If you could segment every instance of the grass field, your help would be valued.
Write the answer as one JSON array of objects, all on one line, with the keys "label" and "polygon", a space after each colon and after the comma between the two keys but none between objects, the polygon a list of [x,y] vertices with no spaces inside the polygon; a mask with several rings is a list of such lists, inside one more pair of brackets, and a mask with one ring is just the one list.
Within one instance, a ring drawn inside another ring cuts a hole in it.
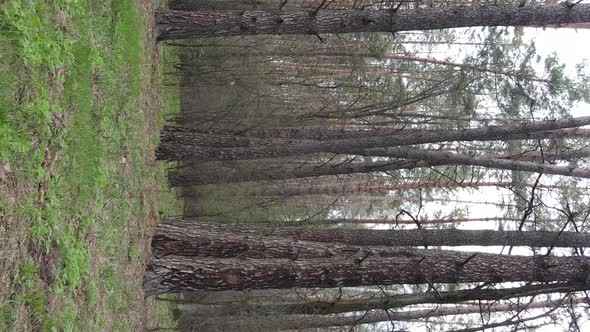
[{"label": "grass field", "polygon": [[148,0],[52,0],[4,0],[0,6],[0,165],[0,331],[136,331],[157,326],[167,327],[172,324],[166,306],[142,299],[141,283],[150,235],[159,215],[174,213],[180,209],[164,180],[164,165],[154,162],[153,153],[164,114],[178,108],[175,92],[162,88],[163,58],[170,56],[155,45],[152,18],[155,5]]}]

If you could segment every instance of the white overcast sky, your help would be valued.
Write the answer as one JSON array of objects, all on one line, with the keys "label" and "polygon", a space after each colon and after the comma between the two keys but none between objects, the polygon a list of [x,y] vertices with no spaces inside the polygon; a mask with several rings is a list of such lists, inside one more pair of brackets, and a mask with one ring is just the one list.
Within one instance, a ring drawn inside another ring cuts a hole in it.
[{"label": "white overcast sky", "polygon": [[[526,34],[529,38],[534,40],[539,53],[546,55],[556,52],[562,63],[565,63],[570,71],[575,70],[574,65],[590,58],[590,29],[573,29],[565,28],[557,29],[549,28],[545,29],[537,28],[526,28]],[[586,104],[580,104],[572,110],[572,116],[586,116],[590,115],[590,105]]]},{"label": "white overcast sky", "polygon": [[[544,56],[557,53],[560,62],[566,64],[566,74],[573,74],[577,63],[587,61],[590,57],[590,29],[577,29],[563,28],[559,29],[549,28],[525,28],[525,39],[534,40],[538,54]],[[507,189],[491,187],[485,187],[478,190],[457,190],[457,199],[484,202],[500,202],[502,194],[511,197],[510,193]],[[469,217],[490,217],[503,215],[502,209],[492,205],[469,205]],[[458,226],[464,229],[498,229],[498,222],[469,222]],[[425,204],[424,210],[450,212],[456,204],[445,204],[445,202],[430,202]],[[506,248],[498,247],[460,247],[454,250],[479,251],[497,253],[506,253]],[[580,103],[571,112],[572,116],[590,116],[590,104]],[[447,49],[447,54],[452,53],[459,60],[470,51],[464,47],[460,47],[456,49]],[[520,247],[513,250],[512,254],[529,255],[532,251],[528,248]],[[538,328],[538,332],[550,332],[563,329],[551,325]],[[419,326],[414,325],[415,332],[428,331],[428,327],[423,325]],[[582,321],[586,323],[582,328],[590,332],[590,327],[586,317]],[[385,331],[389,329],[387,324],[376,324]],[[375,225],[375,228],[388,228],[387,225]],[[533,310],[530,315],[539,314],[541,310]]]},{"label": "white overcast sky", "polygon": [[[573,74],[577,63],[587,61],[590,57],[590,29],[579,29],[563,28],[559,29],[549,28],[525,28],[525,39],[534,40],[538,54],[546,56],[556,52],[561,63],[566,64],[566,74]],[[478,190],[458,190],[458,199],[485,202],[501,202],[501,195],[509,195],[504,201],[510,201],[511,194],[508,189],[493,187],[483,187]],[[469,205],[469,217],[484,217],[503,216],[503,210],[493,205]],[[497,229],[499,223],[493,222],[462,223],[458,228],[471,229]],[[572,111],[572,116],[590,116],[590,104],[580,103]],[[446,211],[450,212],[455,205],[442,202],[433,202],[428,204],[434,210]],[[468,250],[490,251],[499,253],[500,248],[478,248],[461,248]],[[464,47],[457,49],[456,55],[460,57],[471,52]],[[524,254],[529,249],[523,248],[517,253]],[[545,176],[545,183],[549,177],[555,179],[559,177]]]},{"label": "white overcast sky", "polygon": [[[575,69],[575,65],[590,58],[590,29],[575,29],[565,28],[557,29],[549,28],[545,29],[539,28],[525,28],[526,38],[534,40],[537,50],[540,55],[547,55],[556,52],[561,62],[567,65],[568,73],[572,73]],[[489,187],[474,191],[465,191],[459,194],[461,199],[479,201],[499,201],[499,198],[502,193],[507,194],[508,190],[497,188]],[[491,205],[481,205],[477,206],[471,206],[469,213],[471,217],[488,217],[502,214],[500,209]],[[497,228],[497,222],[488,222],[486,223],[465,223],[459,228],[482,229],[493,229]],[[571,112],[572,116],[590,116],[590,104],[581,103],[574,108]],[[498,253],[502,251],[502,247],[461,247],[460,250],[473,251],[482,251]],[[538,328],[537,332],[544,332],[561,331],[562,327],[558,327],[551,325]],[[522,247],[513,251],[513,254],[521,254],[525,255],[530,254],[530,249]],[[590,331],[590,327],[586,317],[581,321],[584,322],[582,329],[586,331]],[[445,211],[443,204],[439,203],[431,203],[438,208]],[[423,326],[416,328],[416,331],[428,331],[428,327]],[[542,313],[541,310],[532,310],[531,315]]]}]

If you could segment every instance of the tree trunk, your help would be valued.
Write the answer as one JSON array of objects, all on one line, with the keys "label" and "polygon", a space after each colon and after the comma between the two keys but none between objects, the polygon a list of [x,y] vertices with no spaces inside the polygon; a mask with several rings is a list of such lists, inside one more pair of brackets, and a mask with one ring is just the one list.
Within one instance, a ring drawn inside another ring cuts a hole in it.
[{"label": "tree trunk", "polygon": [[513,204],[489,201],[480,201],[462,200],[447,198],[426,197],[412,196],[406,196],[400,195],[396,196],[388,195],[309,195],[311,196],[296,197],[290,200],[287,200],[287,204],[295,206],[306,206],[308,205],[323,206],[329,205],[342,207],[347,206],[365,205],[374,202],[383,202],[387,203],[396,202],[436,202],[455,203],[465,205],[490,205],[504,208],[517,206]]},{"label": "tree trunk", "polygon": [[451,304],[469,301],[500,301],[516,297],[533,296],[554,293],[567,293],[589,289],[589,285],[581,284],[558,283],[556,284],[549,284],[527,285],[513,288],[497,289],[469,289],[444,292],[429,291],[424,293],[403,295],[381,295],[352,299],[345,299],[337,298],[319,301],[283,302],[250,303],[246,301],[213,305],[195,302],[180,302],[181,305],[199,315],[208,316],[232,316],[250,313],[257,313],[295,315],[326,315],[353,312],[362,312],[370,310],[387,310],[411,305],[424,304]]},{"label": "tree trunk", "polygon": [[330,175],[365,173],[411,169],[421,167],[437,166],[437,163],[412,160],[391,160],[387,161],[347,163],[335,165],[329,164],[323,165],[303,166],[295,167],[286,165],[284,166],[264,166],[261,168],[245,168],[241,169],[237,167],[221,173],[216,169],[210,171],[204,170],[197,172],[191,171],[187,172],[179,171],[171,171],[168,175],[169,182],[171,186],[184,186],[251,181],[282,180],[316,177]]},{"label": "tree trunk", "polygon": [[280,8],[281,0],[171,0],[168,7],[178,10],[200,10],[204,9],[227,10],[233,9],[234,10],[239,9],[243,10],[247,9],[266,8]]},{"label": "tree trunk", "polygon": [[[421,160],[409,160],[395,159],[386,161],[343,163],[293,167],[289,165],[279,166],[270,166],[264,163],[242,167],[238,165],[221,172],[220,168],[228,167],[223,165],[208,169],[200,167],[198,172],[170,171],[168,175],[170,186],[189,186],[220,183],[273,180],[281,180],[336,175],[379,172],[447,165],[457,165],[457,163],[449,161]],[[584,148],[579,150],[548,152],[542,154],[538,152],[532,152],[510,155],[485,155],[476,158],[495,160],[500,159],[534,162],[549,162],[557,160],[567,160],[590,157],[590,148]],[[571,174],[570,168],[547,165],[542,168],[562,173]],[[538,164],[532,165],[527,163],[524,167],[538,169]],[[514,164],[508,164],[515,168],[519,168],[522,164],[518,163]],[[426,152],[441,152],[439,151],[430,151]]]},{"label": "tree trunk", "polygon": [[[250,225],[230,225],[203,223],[192,221],[171,220],[162,222],[157,229],[154,241],[158,241],[158,236],[170,237],[169,233],[190,237],[193,234],[204,234],[210,231],[252,237],[262,237],[267,236],[289,238],[293,241],[307,241],[331,243],[340,243],[359,246],[413,246],[417,247],[428,246],[517,246],[540,247],[590,247],[590,234],[575,232],[529,231],[460,230],[456,229],[429,230],[425,229],[403,230],[355,229],[332,228],[328,229],[321,228],[285,226],[281,227]],[[159,250],[154,247],[155,253]]]},{"label": "tree trunk", "polygon": [[[375,219],[353,218],[345,218],[325,219],[317,222],[319,223],[338,224],[342,223],[357,224],[372,224],[395,225],[419,225],[421,226],[426,225],[449,224],[456,224],[464,222],[478,222],[501,221],[505,221],[520,222],[522,218],[493,217],[463,218],[454,218],[431,219],[404,220],[386,219]],[[547,222],[558,222],[563,219],[543,219]]]},{"label": "tree trunk", "polygon": [[[341,326],[352,326],[382,322],[410,321],[434,317],[440,317],[454,315],[465,315],[469,314],[505,312],[514,314],[521,313],[526,310],[544,308],[553,308],[565,305],[583,303],[588,300],[584,297],[578,297],[570,300],[566,299],[539,301],[518,305],[502,303],[496,303],[488,305],[445,306],[433,308],[407,311],[367,312],[350,315],[337,315],[327,316],[305,315],[279,316],[269,321],[263,317],[247,317],[235,320],[227,319],[222,322],[218,321],[210,321],[214,324],[220,324],[225,331],[250,330],[257,329],[263,331],[269,330],[277,331],[327,328]],[[205,323],[199,326],[200,330],[209,330],[215,326],[208,327]]]},{"label": "tree trunk", "polygon": [[353,259],[360,259],[369,255],[373,257],[414,256],[418,257],[439,255],[452,256],[458,259],[466,259],[472,255],[467,252],[432,250],[408,249],[391,246],[348,245],[340,243],[332,243],[326,240],[319,242],[302,241],[294,238],[273,236],[244,231],[240,232],[232,232],[226,227],[216,227],[211,224],[190,223],[174,220],[160,223],[152,240],[152,252],[154,256],[160,258],[171,255],[192,257],[241,258],[269,259],[280,258],[297,259],[347,257]]},{"label": "tree trunk", "polygon": [[560,281],[579,283],[587,283],[589,278],[590,258],[586,257],[516,256],[474,254],[466,259],[459,259],[440,255],[417,257],[398,256],[385,258],[368,256],[360,258],[276,259],[226,259],[174,256],[152,259],[144,276],[144,288],[147,296],[179,291],[267,289],[345,287],[402,284],[447,283],[469,283],[476,282],[491,283],[529,281],[549,282]]},{"label": "tree trunk", "polygon": [[161,9],[155,14],[160,40],[178,38],[246,35],[263,34],[302,34],[313,35],[329,33],[376,32],[391,32],[483,26],[540,26],[590,22],[590,4],[579,4],[573,7],[563,4],[555,5],[531,5],[527,6],[507,5],[463,6],[392,11],[393,10],[329,10],[325,9],[311,10],[222,10],[178,11]]},{"label": "tree trunk", "polygon": [[[317,126],[295,127],[257,128],[245,130],[221,131],[207,130],[209,131],[202,131],[203,134],[224,135],[234,135],[265,139],[281,139],[326,140],[353,139],[382,136],[419,135],[426,134],[434,136],[439,135],[447,135],[449,130],[437,130],[403,129],[394,127],[378,126],[373,127],[369,126],[361,129],[343,125],[344,126]],[[570,128],[547,131],[537,131],[516,133],[509,138],[514,139],[535,139],[554,138],[579,137],[590,137],[590,129],[584,129]],[[431,116],[427,114],[416,114],[416,116],[437,118],[439,116]],[[403,112],[399,116],[413,116],[408,112]],[[446,117],[440,117],[446,119],[455,120],[457,119]],[[465,118],[465,122],[471,119]]]},{"label": "tree trunk", "polygon": [[551,162],[559,160],[571,160],[590,157],[590,148],[582,148],[578,149],[570,149],[568,150],[564,149],[560,151],[546,151],[542,153],[537,151],[533,152],[528,152],[515,154],[503,155],[495,155],[497,156],[490,155],[488,156],[484,155],[483,158],[494,157],[504,159],[518,160],[522,161],[541,162]]},{"label": "tree trunk", "polygon": [[[295,196],[321,194],[345,194],[365,192],[387,191],[408,190],[423,190],[441,188],[469,188],[492,187],[500,187],[509,188],[517,186],[512,182],[460,182],[438,181],[423,181],[425,182],[406,183],[402,184],[382,185],[358,184],[357,185],[341,184],[335,184],[312,186],[286,186],[262,187],[256,190],[255,194],[269,196]],[[559,186],[549,185],[537,185],[537,188],[559,188]],[[526,186],[532,186],[532,184],[526,184]]]},{"label": "tree trunk", "polygon": [[[449,141],[470,141],[509,140],[516,136],[522,139],[523,133],[529,134],[536,132],[584,126],[590,124],[590,116],[577,118],[536,122],[502,126],[493,126],[471,129],[425,132],[402,135],[371,137],[352,139],[321,141],[311,140],[270,140],[214,135],[208,136],[196,131],[175,127],[163,127],[161,134],[161,142],[156,153],[159,160],[199,160],[203,161],[271,158],[324,152],[329,153],[352,154],[363,154],[365,149],[431,143]],[[234,143],[236,148],[224,148]]]},{"label": "tree trunk", "polygon": [[[427,58],[410,55],[390,53],[382,54],[378,54],[367,52],[365,48],[360,51],[352,50],[345,51],[341,48],[336,48],[332,50],[326,50],[322,49],[308,52],[302,52],[298,50],[280,50],[267,52],[267,56],[300,57],[317,57],[321,56],[334,57],[358,57],[383,59],[404,61],[425,63],[430,64],[458,68],[462,70],[467,70],[493,74],[494,75],[501,75],[514,78],[545,83],[552,83],[549,79],[540,78],[529,74],[519,73],[518,71],[503,69],[505,68],[474,64],[453,62],[446,60],[441,60],[433,58]],[[389,71],[385,71],[381,74],[386,75],[397,72],[391,72],[391,67]],[[349,75],[352,73],[351,70],[347,70]],[[296,68],[301,70],[301,67]],[[368,75],[368,72],[363,73]]]},{"label": "tree trunk", "polygon": [[458,165],[481,166],[490,168],[501,169],[559,175],[573,177],[590,178],[590,169],[561,166],[527,161],[522,161],[499,158],[494,156],[471,156],[463,154],[441,151],[432,151],[414,148],[398,147],[397,148],[379,149],[369,149],[362,155],[366,155],[405,159],[412,159],[433,163],[436,165]]}]

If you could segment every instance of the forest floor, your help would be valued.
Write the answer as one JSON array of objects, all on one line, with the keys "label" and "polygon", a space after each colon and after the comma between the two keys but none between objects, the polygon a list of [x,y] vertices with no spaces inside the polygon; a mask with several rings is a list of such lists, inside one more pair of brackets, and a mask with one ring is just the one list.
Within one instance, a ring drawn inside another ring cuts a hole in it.
[{"label": "forest floor", "polygon": [[177,93],[163,87],[164,59],[173,55],[156,45],[153,19],[154,3],[148,0],[52,0],[5,0],[0,6],[0,175],[0,331],[140,331],[158,326],[168,327],[172,324],[169,307],[143,298],[142,279],[151,234],[160,214],[177,214],[180,205],[166,185],[164,164],[154,162],[154,151],[164,114],[178,109]]}]

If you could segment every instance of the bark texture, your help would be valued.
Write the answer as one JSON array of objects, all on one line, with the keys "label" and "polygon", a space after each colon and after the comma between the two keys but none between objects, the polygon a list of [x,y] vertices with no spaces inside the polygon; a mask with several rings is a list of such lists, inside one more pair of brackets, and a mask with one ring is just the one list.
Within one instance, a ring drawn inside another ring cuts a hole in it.
[{"label": "bark texture", "polygon": [[413,246],[417,247],[428,246],[518,246],[541,247],[590,247],[590,233],[573,232],[527,231],[462,230],[454,229],[431,230],[427,229],[401,230],[353,229],[322,229],[307,227],[274,227],[213,224],[174,220],[160,224],[154,239],[158,245],[159,237],[173,237],[178,233],[180,239],[212,232],[239,235],[243,237],[276,237],[289,238],[293,241],[307,241],[331,243],[340,243],[359,246]]},{"label": "bark texture", "polygon": [[180,302],[185,308],[194,310],[195,315],[214,316],[226,316],[243,315],[250,312],[255,313],[294,315],[327,315],[351,312],[362,312],[370,310],[387,310],[411,305],[424,304],[453,304],[468,301],[499,301],[516,297],[533,296],[552,293],[567,293],[589,289],[587,285],[583,284],[554,283],[550,284],[541,284],[502,289],[470,289],[445,292],[437,292],[433,291],[417,294],[408,294],[385,296],[380,295],[356,299],[340,299],[316,301],[290,302],[283,303],[279,302],[248,303],[247,301],[214,305],[204,303]]},{"label": "bark texture", "polygon": [[325,9],[315,10],[221,10],[180,11],[160,9],[156,14],[156,22],[158,27],[160,40],[178,38],[246,35],[263,34],[309,34],[367,32],[392,32],[482,26],[533,26],[556,25],[571,23],[582,23],[590,21],[590,4],[580,4],[571,7],[564,4],[536,5],[520,6],[516,5],[468,6],[402,10],[396,12],[389,10],[329,10]]},{"label": "bark texture", "polygon": [[176,256],[167,256],[163,258],[154,258],[150,263],[144,277],[144,288],[147,295],[153,295],[178,291],[266,289],[344,287],[399,284],[445,283],[467,283],[476,282],[491,283],[529,281],[549,282],[556,281],[565,281],[575,283],[587,283],[589,278],[590,257],[535,257],[474,254],[466,259],[439,256],[409,257],[400,256],[384,258],[367,256],[362,259],[342,258],[296,259],[223,259]]},{"label": "bark texture", "polygon": [[218,135],[205,135],[201,132],[177,127],[164,127],[161,133],[161,142],[156,153],[157,158],[161,160],[196,160],[205,161],[271,158],[318,153],[365,154],[365,150],[375,148],[431,143],[449,141],[468,141],[509,140],[516,136],[522,139],[524,134],[530,135],[535,132],[577,127],[590,124],[590,117],[580,117],[568,119],[543,121],[506,126],[489,126],[480,128],[442,131],[426,131],[409,135],[399,135],[323,141],[311,140],[291,140],[279,139],[269,140],[244,137],[237,137]]},{"label": "bark texture", "polygon": [[[346,183],[342,184],[315,185],[297,186],[284,186],[264,187],[254,193],[258,195],[275,196],[275,195],[290,196],[313,195],[322,194],[344,194],[364,192],[389,191],[400,190],[426,189],[445,188],[469,188],[492,187],[504,187],[509,188],[514,186],[515,184],[511,182],[461,182],[435,181],[431,182],[426,181],[422,182],[408,183],[400,184],[384,185],[350,184]],[[558,186],[548,185],[537,185],[537,188],[559,188]],[[532,184],[527,184],[527,186],[532,186]]]},{"label": "bark texture", "polygon": [[[379,172],[447,165],[455,165],[457,161],[441,160],[437,161],[431,160],[414,160],[394,159],[385,161],[369,162],[360,162],[292,167],[288,166],[267,166],[265,162],[263,166],[226,167],[219,165],[215,168],[200,168],[198,172],[169,171],[168,178],[171,186],[178,186],[176,187],[210,184],[273,180],[282,180],[322,176]],[[530,152],[513,155],[482,155],[482,159],[501,159],[534,162],[543,162],[559,160],[569,160],[590,157],[590,148],[584,148],[579,150],[548,152],[542,154],[538,152]],[[570,169],[563,167],[554,167],[553,170],[557,169],[556,172],[571,174]],[[511,164],[514,168],[520,167],[521,163]],[[533,166],[526,164],[529,169]],[[539,168],[535,165],[534,169]]]},{"label": "bark texture", "polygon": [[281,237],[250,231],[233,232],[226,228],[215,227],[207,224],[185,223],[174,221],[160,223],[152,241],[152,249],[153,255],[160,258],[171,255],[191,257],[240,258],[272,259],[279,258],[286,258],[290,259],[346,257],[356,260],[360,260],[364,257],[392,257],[396,256],[419,257],[441,255],[463,259],[470,257],[472,253],[454,251],[409,249],[390,246],[350,245],[328,241],[304,241],[288,237]]},{"label": "bark texture", "polygon": [[[352,326],[382,322],[408,321],[427,318],[455,315],[464,315],[478,313],[493,313],[498,312],[519,313],[525,310],[544,308],[554,308],[563,305],[573,305],[587,301],[584,297],[569,299],[560,299],[552,301],[539,301],[526,304],[517,305],[501,303],[480,306],[476,305],[451,307],[445,306],[434,308],[408,311],[368,312],[351,315],[340,315],[320,316],[302,315],[282,316],[270,321],[261,316],[250,317],[237,320],[214,321],[213,324],[221,324],[226,331],[247,330],[268,330],[277,331],[327,328],[342,326]],[[200,329],[207,330],[205,323]]]},{"label": "bark texture", "polygon": [[368,155],[395,158],[405,158],[423,161],[427,163],[429,162],[440,165],[464,165],[481,166],[491,168],[540,173],[585,178],[590,178],[590,169],[583,168],[559,166],[528,161],[512,160],[499,158],[492,156],[477,156],[473,157],[468,155],[458,153],[433,151],[413,148],[399,147],[398,148],[378,149],[368,149],[364,155]]},{"label": "bark texture", "polygon": [[304,166],[287,168],[282,166],[270,167],[265,167],[261,169],[252,168],[240,169],[233,168],[221,173],[217,171],[190,172],[174,171],[169,172],[169,181],[172,186],[183,186],[253,181],[274,180],[282,180],[333,175],[364,173],[390,171],[423,167],[438,166],[436,162],[430,162],[411,160],[387,160],[389,161],[346,163],[335,165],[330,164],[318,166]]}]

